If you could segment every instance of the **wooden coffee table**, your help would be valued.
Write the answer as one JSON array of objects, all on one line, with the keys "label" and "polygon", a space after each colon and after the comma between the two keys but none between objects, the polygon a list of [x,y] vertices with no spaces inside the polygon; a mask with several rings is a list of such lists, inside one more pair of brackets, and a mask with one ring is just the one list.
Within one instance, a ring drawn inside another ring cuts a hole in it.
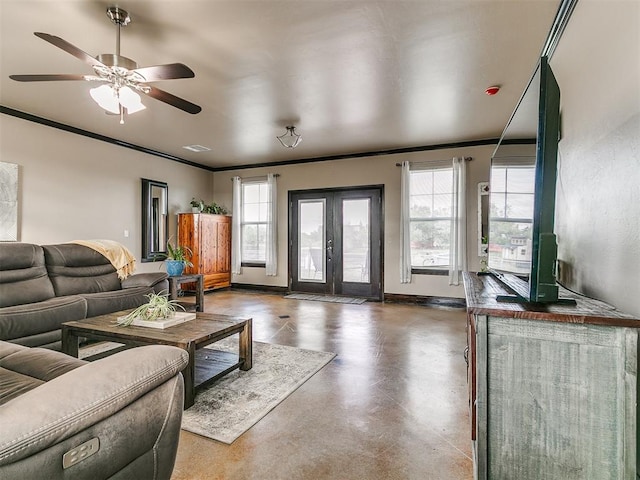
[{"label": "wooden coffee table", "polygon": [[[78,342],[81,337],[124,344],[120,348],[109,350],[109,354],[128,348],[146,345],[169,345],[178,347],[187,351],[189,355],[189,363],[183,371],[185,390],[184,409],[188,408],[194,404],[196,388],[209,384],[237,368],[241,370],[248,370],[252,368],[252,319],[215,314],[196,312],[196,319],[164,329],[133,326],[122,327],[116,324],[117,317],[125,315],[130,311],[123,311],[82,320],[67,322],[62,325],[62,352],[78,358]],[[239,354],[201,348],[237,333],[239,336]]]}]

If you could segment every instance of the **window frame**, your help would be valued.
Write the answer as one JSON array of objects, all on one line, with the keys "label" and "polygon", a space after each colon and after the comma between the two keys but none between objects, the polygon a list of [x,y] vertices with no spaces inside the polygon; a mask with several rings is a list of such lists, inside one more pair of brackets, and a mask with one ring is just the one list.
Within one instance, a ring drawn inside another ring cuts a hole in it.
[{"label": "window frame", "polygon": [[[259,186],[263,185],[267,187],[268,183],[266,176],[265,178],[246,180],[241,180],[241,195],[240,201],[241,207],[240,230],[240,246],[242,254],[241,267],[249,267],[266,268],[266,242],[264,251],[265,257],[264,261],[254,259],[250,260],[244,260],[245,245],[244,240],[245,225],[256,225],[258,232],[261,225],[268,226],[268,220],[260,221],[246,221],[244,212],[245,208],[245,187],[258,185]],[[268,199],[264,202],[257,202],[256,205],[264,204],[268,207],[269,203]],[[266,234],[265,236],[265,243],[266,241]]]},{"label": "window frame", "polygon": [[[439,170],[451,173],[451,184],[453,184],[453,166],[448,160],[446,163],[442,162],[434,162],[433,164],[421,165],[418,167],[412,167],[410,171],[410,175],[421,173],[428,171],[434,172]],[[425,275],[435,275],[444,276],[449,274],[449,263],[446,265],[424,266],[413,265],[412,260],[411,271],[412,274]],[[447,221],[451,222],[453,218],[453,211],[450,210],[450,216],[413,217],[410,210],[409,219],[409,231],[412,232],[412,224],[415,222],[438,222]],[[452,205],[454,192],[452,188],[448,193],[450,206]],[[450,256],[451,240],[451,230],[449,230],[449,246],[448,250]],[[427,194],[433,198],[436,194],[432,185],[431,193]],[[414,196],[411,191],[411,183],[409,186],[409,199]],[[411,257],[413,261],[413,248],[411,245]]]}]

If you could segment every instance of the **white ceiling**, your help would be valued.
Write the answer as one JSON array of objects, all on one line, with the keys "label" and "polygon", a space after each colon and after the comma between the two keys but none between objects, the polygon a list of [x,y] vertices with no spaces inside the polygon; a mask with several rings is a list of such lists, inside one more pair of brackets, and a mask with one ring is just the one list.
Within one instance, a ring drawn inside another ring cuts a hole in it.
[{"label": "white ceiling", "polygon": [[[89,96],[90,82],[16,82],[7,77],[12,74],[57,73],[92,74],[91,68],[73,56],[33,35],[37,31],[58,36],[93,56],[103,53],[115,53],[116,28],[106,16],[106,8],[117,3],[105,1],[58,1],[0,0],[0,105],[216,168],[460,142],[499,137],[532,73],[559,4],[559,0],[368,0],[307,0],[123,1],[116,4],[130,13],[133,21],[122,30],[121,54],[136,61],[141,66],[180,62],[194,70],[195,78],[157,82],[153,85],[202,106],[202,112],[194,116],[151,98],[142,98],[148,109],[127,117],[124,126],[97,106]],[[275,139],[292,123],[305,140],[295,149],[284,149]],[[181,147],[192,143],[211,147],[211,152],[192,153]],[[492,84],[503,87],[497,95],[489,98],[483,91]]]}]

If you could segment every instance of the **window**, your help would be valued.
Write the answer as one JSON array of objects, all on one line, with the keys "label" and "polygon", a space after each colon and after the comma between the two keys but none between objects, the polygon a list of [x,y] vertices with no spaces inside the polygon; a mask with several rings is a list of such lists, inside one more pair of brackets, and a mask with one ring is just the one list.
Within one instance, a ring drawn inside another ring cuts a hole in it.
[{"label": "window", "polygon": [[440,166],[426,169],[414,170],[410,171],[409,196],[411,269],[445,269],[449,267],[451,237],[453,187],[453,168]]},{"label": "window", "polygon": [[254,182],[242,183],[242,208],[241,235],[242,263],[255,264],[266,264],[267,236],[267,229],[269,202],[268,193],[268,185],[265,180],[264,182]]},{"label": "window", "polygon": [[243,180],[238,176],[233,176],[233,202],[232,233],[231,272],[235,275],[242,275],[242,266],[255,267],[264,267],[266,276],[277,276],[278,269],[277,240],[277,174],[268,173],[265,177]]},{"label": "window", "polygon": [[504,163],[492,166],[491,173],[489,249],[489,267],[524,274],[529,274],[531,260],[533,211],[534,202],[535,166],[530,163],[512,165]]}]

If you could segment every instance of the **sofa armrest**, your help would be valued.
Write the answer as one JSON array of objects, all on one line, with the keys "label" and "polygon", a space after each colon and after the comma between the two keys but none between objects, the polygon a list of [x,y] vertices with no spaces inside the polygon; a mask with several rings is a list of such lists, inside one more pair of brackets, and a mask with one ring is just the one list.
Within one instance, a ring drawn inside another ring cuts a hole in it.
[{"label": "sofa armrest", "polygon": [[0,423],[2,427],[2,436],[0,440],[0,465],[11,463],[30,456],[70,437],[119,411],[181,372],[188,363],[188,352],[175,347],[157,345],[130,349],[79,367],[48,382],[24,394],[0,407]]},{"label": "sofa armrest", "polygon": [[165,272],[156,272],[154,273],[143,273],[131,275],[122,281],[122,288],[130,288],[143,286],[144,287],[153,287],[162,282],[168,278],[168,274]]}]

